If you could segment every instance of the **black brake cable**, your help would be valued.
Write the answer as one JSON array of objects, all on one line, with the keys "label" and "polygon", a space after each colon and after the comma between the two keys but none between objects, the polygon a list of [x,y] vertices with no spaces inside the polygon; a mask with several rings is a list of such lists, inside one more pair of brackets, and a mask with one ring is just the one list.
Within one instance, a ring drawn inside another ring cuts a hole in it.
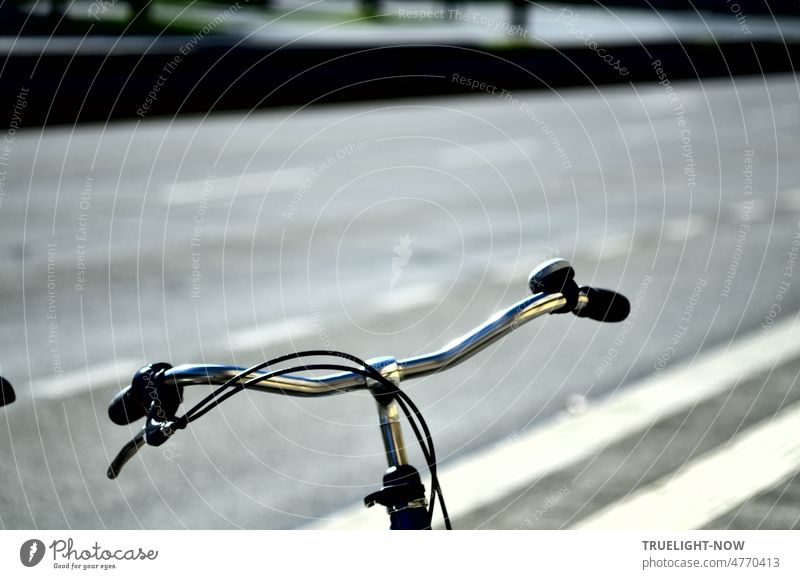
[{"label": "black brake cable", "polygon": [[[398,404],[403,411],[415,435],[431,475],[431,491],[428,512],[429,525],[432,519],[436,496],[438,493],[446,529],[452,529],[438,476],[436,457],[430,430],[421,413],[409,396],[388,379],[378,373],[376,369],[368,365],[365,371],[353,367],[331,364],[309,364],[285,369],[253,378],[240,387],[246,389],[259,381],[263,381],[279,375],[308,370],[320,370],[325,369],[351,371],[366,377],[374,379],[387,389],[384,394],[391,396]],[[237,392],[229,391],[220,398],[220,403]],[[420,426],[425,434],[420,434]]]},{"label": "black brake cable", "polygon": [[[375,368],[359,358],[350,354],[338,351],[314,350],[309,350],[283,355],[258,364],[246,369],[227,380],[214,391],[207,396],[186,413],[185,417],[190,417],[197,409],[206,404],[212,402],[216,405],[220,402],[216,400],[223,391],[232,386],[237,382],[241,385],[241,381],[244,377],[260,370],[280,363],[292,359],[296,359],[301,357],[322,356],[340,357],[351,361],[369,369],[373,373],[373,377],[377,378],[382,376]],[[346,366],[345,371],[351,371],[355,369]],[[261,379],[267,379],[261,374]]]},{"label": "black brake cable", "polygon": [[[215,405],[219,403],[216,399],[223,391],[232,386],[237,382],[242,383],[241,380],[246,376],[263,369],[291,359],[314,356],[328,356],[344,358],[349,360],[371,370],[378,376],[382,376],[376,369],[359,358],[350,354],[338,351],[312,350],[308,350],[284,355],[274,358],[251,367],[244,370],[227,380],[222,384],[213,392],[208,395],[187,412],[185,416],[190,416],[200,407],[210,402],[214,402]],[[354,369],[346,367],[347,372]]]},{"label": "black brake cable", "polygon": [[446,530],[452,530],[451,522],[449,516],[444,499],[438,476],[437,462],[430,432],[418,409],[405,392],[400,391],[400,397],[396,400],[406,416],[414,431],[420,445],[424,449],[420,435],[406,405],[407,402],[412,410],[420,421],[420,425],[423,429],[427,440],[430,441],[430,459],[426,457],[431,475],[431,497],[429,503],[429,518],[432,520],[435,503],[435,497],[438,494]]},{"label": "black brake cable", "polygon": [[[203,408],[199,408],[205,401],[197,404],[189,411],[185,414],[186,423],[193,422],[232,396],[244,390],[251,388],[254,384],[293,373],[317,370],[336,370],[351,371],[371,378],[371,374],[366,373],[362,373],[359,369],[348,366],[326,363],[328,364],[307,364],[284,368],[261,374],[245,382],[233,385],[221,386],[214,394],[215,398]],[[230,388],[226,393],[218,393],[225,388]]]},{"label": "black brake cable", "polygon": [[211,393],[199,402],[182,417],[187,418],[186,422],[190,421],[188,418],[200,407],[211,402],[215,405],[219,403],[215,399],[225,390],[233,385],[238,381],[241,385],[241,380],[245,377],[264,368],[277,364],[290,359],[297,358],[299,353],[294,353],[277,357],[253,366],[242,371],[227,380]]},{"label": "black brake cable", "polygon": [[[348,371],[373,379],[387,389],[385,393],[395,399],[403,411],[417,439],[431,475],[431,493],[428,511],[429,522],[432,522],[435,498],[438,494],[446,530],[452,529],[438,476],[436,457],[431,433],[420,411],[408,395],[371,365],[355,356],[343,352],[322,350],[308,350],[285,355],[266,361],[244,370],[227,380],[215,390],[194,406],[173,424],[173,428],[184,428],[188,423],[198,419],[230,397],[262,381],[292,373],[314,370]],[[364,370],[348,366],[333,364],[306,364],[260,374],[244,381],[246,377],[265,368],[293,359],[314,356],[325,356],[343,358],[362,366]],[[415,424],[418,419],[419,427]],[[424,434],[420,433],[419,426]]]},{"label": "black brake cable", "polygon": [[[197,409],[202,403],[192,409],[176,428],[183,428],[188,423],[200,418],[214,407],[235,394],[261,381],[291,373],[313,370],[334,370],[351,371],[375,379],[390,390],[386,393],[393,396],[403,411],[416,436],[431,475],[431,495],[429,503],[428,515],[431,521],[435,504],[435,498],[438,493],[446,529],[452,529],[450,522],[437,472],[437,463],[432,442],[432,436],[425,421],[420,412],[409,396],[384,377],[372,365],[366,365],[365,371],[348,366],[329,364],[308,364],[277,370],[269,373],[257,376],[246,382],[240,382],[231,390],[219,396],[203,409]],[[228,387],[237,380],[241,380],[243,373],[229,380]],[[425,433],[424,439],[420,433],[415,418],[420,421],[420,425]],[[412,407],[412,412],[407,408],[406,403]],[[299,357],[291,354],[290,358]]]}]

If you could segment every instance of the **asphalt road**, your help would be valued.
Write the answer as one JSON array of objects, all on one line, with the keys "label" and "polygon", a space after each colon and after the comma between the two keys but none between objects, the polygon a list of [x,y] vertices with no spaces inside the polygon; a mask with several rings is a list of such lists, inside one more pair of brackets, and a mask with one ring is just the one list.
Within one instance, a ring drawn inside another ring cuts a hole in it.
[{"label": "asphalt road", "polygon": [[775,76],[538,92],[377,103],[32,130],[6,134],[0,194],[0,372],[15,385],[20,400],[0,412],[0,524],[6,528],[296,528],[379,487],[384,464],[371,398],[357,394],[312,401],[244,393],[175,438],[166,449],[145,449],[115,483],[104,478],[108,461],[135,430],[111,425],[105,404],[137,367],[149,361],[231,363],[246,365],[301,347],[333,347],[366,357],[388,354],[405,356],[434,349],[526,294],[526,274],[537,263],[559,254],[574,263],[580,283],[620,289],[636,304],[628,325],[604,326],[570,316],[557,316],[526,326],[484,354],[438,377],[406,384],[431,424],[439,455],[445,462],[547,420],[583,396],[590,402],[626,385],[799,310],[795,261],[800,244],[799,91],[792,76]]}]

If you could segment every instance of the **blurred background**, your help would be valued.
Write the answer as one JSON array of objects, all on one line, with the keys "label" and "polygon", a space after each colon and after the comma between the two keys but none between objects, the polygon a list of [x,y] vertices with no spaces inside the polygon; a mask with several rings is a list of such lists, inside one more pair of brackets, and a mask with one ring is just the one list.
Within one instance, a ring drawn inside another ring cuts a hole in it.
[{"label": "blurred background", "polygon": [[[800,301],[793,277],[800,244],[800,92],[794,70],[800,39],[800,3],[763,1],[533,2],[318,1],[200,2],[121,0],[26,2],[3,0],[0,6],[0,107],[3,123],[0,151],[0,374],[15,386],[17,400],[0,409],[0,526],[6,528],[298,528],[343,520],[340,512],[379,487],[385,463],[372,399],[363,393],[312,400],[242,393],[159,449],[145,448],[115,482],[105,479],[108,462],[141,425],[112,426],[106,404],[146,362],[251,364],[301,348],[339,349],[363,357],[412,355],[434,350],[528,294],[526,276],[537,263],[559,256],[573,263],[579,284],[619,289],[634,306],[625,324],[605,325],[565,315],[535,321],[460,367],[404,386],[429,420],[443,469],[494,455],[560,424],[585,420],[594,410],[714,355],[718,386],[708,389],[709,375],[685,375],[698,392],[691,404],[675,405],[663,389],[636,400],[646,424],[613,438],[609,414],[562,443],[586,452],[508,488],[504,471],[486,473],[486,491],[453,506],[460,528],[570,528],[704,466],[700,486],[724,497],[687,525],[717,528],[796,528],[800,525],[799,442],[769,428],[781,418],[797,425],[799,351],[793,327]],[[775,446],[781,468],[755,469],[735,444],[756,433]],[[750,488],[733,488],[731,472],[708,467],[721,458],[762,473]],[[510,464],[524,472],[556,451],[533,443]],[[680,511],[682,502],[672,498],[661,510]]]}]

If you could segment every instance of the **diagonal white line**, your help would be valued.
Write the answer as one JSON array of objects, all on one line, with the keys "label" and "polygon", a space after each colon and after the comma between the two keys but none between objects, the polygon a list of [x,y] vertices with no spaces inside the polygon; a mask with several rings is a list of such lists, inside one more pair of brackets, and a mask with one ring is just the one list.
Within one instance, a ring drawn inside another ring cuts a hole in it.
[{"label": "diagonal white line", "polygon": [[178,182],[164,189],[162,197],[163,202],[172,205],[186,205],[198,203],[201,199],[204,187],[213,186],[213,194],[211,198],[222,198],[229,199],[235,197],[261,196],[270,191],[282,191],[299,189],[305,177],[311,174],[312,169],[308,167],[291,167],[282,169],[215,178],[207,180],[195,180]]},{"label": "diagonal white line", "polygon": [[608,506],[575,525],[579,529],[645,529],[686,530],[700,528],[717,517],[733,509],[748,498],[777,484],[800,470],[800,402],[769,420],[751,427],[735,437],[729,446],[709,453],[687,464],[679,475],[665,477],[637,491],[627,498]]},{"label": "diagonal white line", "polygon": [[[490,448],[440,468],[440,476],[451,517],[455,519],[490,504],[544,476],[563,469],[595,454],[610,445],[663,419],[730,389],[739,382],[800,355],[800,324],[793,318],[776,324],[765,334],[760,330],[700,356],[693,363],[667,369],[653,380],[645,380],[590,408],[583,414],[572,417],[562,417],[524,434],[498,448]],[[367,509],[357,505],[332,514],[314,524],[312,528],[335,529],[385,529],[387,525],[384,509]],[[795,438],[800,426],[795,422]]]}]

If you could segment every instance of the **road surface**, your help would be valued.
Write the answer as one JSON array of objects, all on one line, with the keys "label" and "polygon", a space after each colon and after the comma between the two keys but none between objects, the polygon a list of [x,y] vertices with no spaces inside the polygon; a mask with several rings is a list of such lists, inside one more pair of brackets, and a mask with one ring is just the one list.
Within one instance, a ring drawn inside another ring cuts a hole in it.
[{"label": "road surface", "polygon": [[333,347],[362,356],[409,355],[435,349],[526,294],[526,275],[534,265],[557,254],[572,261],[580,283],[620,289],[635,303],[629,325],[605,326],[571,316],[555,316],[522,328],[490,350],[441,376],[406,384],[431,425],[443,464],[486,448],[570,409],[600,399],[710,349],[794,315],[800,306],[794,278],[800,241],[799,88],[791,75],[671,83],[666,73],[661,84],[495,94],[329,106],[15,131],[6,135],[0,196],[0,320],[0,370],[17,388],[19,401],[0,411],[0,524],[6,528],[299,528],[379,487],[384,465],[372,401],[361,393],[312,401],[243,393],[159,449],[145,449],[113,483],[105,478],[107,463],[136,429],[114,426],[106,417],[106,403],[140,365],[153,361],[251,364],[301,347]]}]

